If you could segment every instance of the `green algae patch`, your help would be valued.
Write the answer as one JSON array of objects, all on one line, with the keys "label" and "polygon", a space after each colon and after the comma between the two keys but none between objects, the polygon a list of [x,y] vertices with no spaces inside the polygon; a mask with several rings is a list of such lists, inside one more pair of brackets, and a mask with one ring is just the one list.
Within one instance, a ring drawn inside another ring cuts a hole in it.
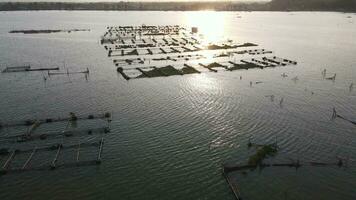
[{"label": "green algae patch", "polygon": [[264,145],[258,148],[256,153],[249,158],[248,163],[250,165],[257,165],[261,164],[264,159],[269,157],[274,156],[277,154],[278,150],[278,146],[275,144],[272,144],[268,145]]}]

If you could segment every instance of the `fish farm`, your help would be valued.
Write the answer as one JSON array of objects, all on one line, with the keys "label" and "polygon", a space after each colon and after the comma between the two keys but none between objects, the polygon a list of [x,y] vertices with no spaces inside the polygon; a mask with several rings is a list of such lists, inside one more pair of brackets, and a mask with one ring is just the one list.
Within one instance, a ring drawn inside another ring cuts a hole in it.
[{"label": "fish farm", "polygon": [[[53,170],[59,168],[65,168],[87,166],[100,164],[102,160],[102,155],[104,144],[105,134],[110,133],[111,113],[97,114],[93,114],[86,116],[78,116],[74,113],[69,113],[69,117],[64,117],[41,119],[34,119],[22,121],[5,123],[0,124],[0,128],[5,129],[13,127],[27,127],[27,131],[23,131],[19,134],[2,135],[0,138],[1,149],[0,147],[0,176],[15,173],[19,173],[29,171]],[[87,128],[81,129],[75,128],[80,121],[89,121],[104,120],[107,125],[89,129]],[[54,125],[61,122],[65,125],[63,131],[40,132],[36,130],[48,123]],[[72,154],[71,157],[76,159],[65,160],[69,157],[66,154]],[[86,154],[90,154],[89,159]],[[51,144],[47,143],[52,140]],[[93,137],[90,139],[86,138]]]},{"label": "fish farm", "polygon": [[275,157],[280,149],[277,143],[269,144],[259,144],[253,143],[249,140],[247,145],[248,149],[253,148],[255,149],[255,153],[250,156],[246,164],[242,164],[240,163],[236,164],[228,163],[223,164],[222,168],[222,172],[223,176],[228,184],[236,200],[241,200],[247,198],[241,195],[241,190],[239,189],[238,180],[235,176],[230,175],[230,173],[238,172],[245,177],[248,173],[253,172],[257,169],[260,174],[262,170],[266,168],[293,168],[297,170],[302,167],[337,167],[339,168],[344,167],[348,167],[348,158],[337,157],[334,161],[327,162],[311,161],[302,161],[298,159],[294,160],[290,158],[288,162],[280,162],[266,161],[268,158]]},{"label": "fish farm", "polygon": [[272,51],[260,48],[255,43],[236,43],[231,40],[214,43],[205,44],[202,35],[198,34],[198,28],[194,27],[190,29],[178,25],[172,26],[151,26],[143,25],[141,26],[128,26],[108,27],[100,41],[106,51],[108,56],[117,68],[117,72],[121,74],[123,78],[127,80],[141,78],[165,77],[177,75],[198,74],[202,72],[208,72],[229,71],[255,69],[260,69],[292,65],[297,65],[298,62],[275,56]]},{"label": "fish farm", "polygon": [[[63,195],[65,191],[76,190],[68,198],[83,199],[111,199],[117,197],[124,199],[249,199],[258,200],[323,199],[356,200],[355,179],[356,124],[355,113],[355,56],[356,44],[349,33],[353,25],[341,21],[340,13],[333,13],[335,24],[325,20],[326,12],[315,16],[309,13],[217,12],[154,12],[146,14],[119,12],[91,11],[84,16],[83,12],[51,11],[44,16],[57,15],[58,23],[49,23],[45,17],[38,21],[40,12],[31,13],[33,24],[27,21],[15,24],[5,23],[0,25],[2,51],[0,67],[2,102],[0,121],[0,186],[0,199],[25,199],[37,195],[39,200]],[[314,20],[319,17],[321,32],[310,28],[312,24],[304,24],[305,19]],[[20,14],[7,17],[15,21]]]}]

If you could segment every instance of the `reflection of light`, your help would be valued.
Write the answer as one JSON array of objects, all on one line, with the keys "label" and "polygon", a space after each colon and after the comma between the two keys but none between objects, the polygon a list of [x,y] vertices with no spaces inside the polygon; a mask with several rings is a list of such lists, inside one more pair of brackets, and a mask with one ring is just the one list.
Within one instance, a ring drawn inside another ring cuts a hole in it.
[{"label": "reflection of light", "polygon": [[191,87],[196,89],[202,92],[204,92],[214,90],[218,88],[219,86],[216,81],[217,80],[213,78],[204,73],[201,74],[197,76],[191,76],[191,79],[189,79],[189,84]]},{"label": "reflection of light", "polygon": [[213,52],[205,51],[201,54],[205,57],[204,62],[209,63],[213,63],[215,59],[214,56],[216,52],[215,53]]},{"label": "reflection of light", "polygon": [[224,36],[225,26],[225,17],[224,13],[215,12],[207,11],[203,11],[199,12],[186,12],[185,15],[186,21],[188,26],[191,27],[198,27],[198,33],[203,34],[204,36],[204,43],[216,42],[221,41],[222,37]]}]

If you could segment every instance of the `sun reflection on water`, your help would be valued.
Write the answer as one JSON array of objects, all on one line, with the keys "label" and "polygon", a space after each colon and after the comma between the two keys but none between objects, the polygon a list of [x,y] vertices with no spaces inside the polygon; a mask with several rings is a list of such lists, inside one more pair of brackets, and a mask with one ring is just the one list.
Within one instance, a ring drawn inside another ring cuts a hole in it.
[{"label": "sun reflection on water", "polygon": [[203,11],[199,12],[189,12],[185,13],[185,17],[186,23],[188,27],[197,27],[198,29],[198,33],[203,35],[204,37],[203,43],[207,44],[210,43],[217,42],[221,41],[225,34],[225,28],[226,22],[224,13],[215,12],[211,11]]},{"label": "sun reflection on water", "polygon": [[191,76],[188,82],[191,88],[198,91],[205,93],[205,92],[209,92],[220,89],[220,86],[215,78],[212,77],[207,75],[208,74],[201,73],[203,74],[199,74],[199,76]]},{"label": "sun reflection on water", "polygon": [[[202,11],[198,12],[185,12],[184,15],[185,19],[185,23],[187,27],[198,27],[198,34],[202,36],[201,45],[207,45],[213,43],[218,43],[226,41],[225,35],[228,35],[225,33],[226,29],[226,14],[212,11]],[[194,76],[189,82],[191,87],[201,92],[205,92],[214,90],[218,91],[221,89],[220,86],[214,78],[205,74],[201,74],[198,76]],[[203,51],[204,52],[200,52],[205,56],[204,63],[210,63],[214,61],[214,55],[216,52]],[[198,60],[200,61],[192,62],[196,64],[202,61]]]}]

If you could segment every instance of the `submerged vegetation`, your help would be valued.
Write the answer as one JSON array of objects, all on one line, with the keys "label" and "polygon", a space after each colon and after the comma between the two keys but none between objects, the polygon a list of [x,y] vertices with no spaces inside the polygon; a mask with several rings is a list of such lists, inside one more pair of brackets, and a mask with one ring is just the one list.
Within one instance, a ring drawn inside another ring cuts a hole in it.
[{"label": "submerged vegetation", "polygon": [[[275,144],[270,144],[268,145],[264,145],[260,146],[257,148],[257,152],[253,155],[249,157],[248,163],[249,165],[253,165],[257,166],[257,165],[261,164],[264,159],[269,157],[274,156],[277,154],[278,150],[278,146]],[[250,142],[249,145],[251,144]]]}]

